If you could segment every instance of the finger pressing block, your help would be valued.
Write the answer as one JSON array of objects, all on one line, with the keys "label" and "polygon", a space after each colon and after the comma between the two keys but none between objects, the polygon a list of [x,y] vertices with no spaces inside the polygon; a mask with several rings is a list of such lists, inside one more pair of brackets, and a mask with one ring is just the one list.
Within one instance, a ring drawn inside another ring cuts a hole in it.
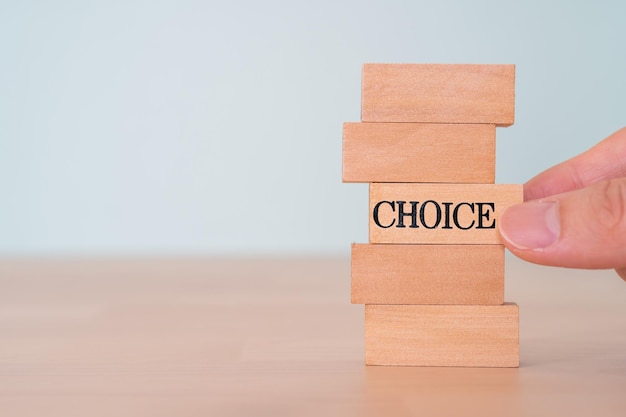
[{"label": "finger pressing block", "polygon": [[410,183],[370,183],[370,218],[369,227],[370,243],[460,244],[502,244],[497,229],[498,219],[507,207],[523,202],[523,186],[518,184],[432,184]]},{"label": "finger pressing block", "polygon": [[485,123],[508,127],[514,123],[515,79],[515,65],[435,64],[364,64],[362,72],[362,122],[409,122],[432,123]]},{"label": "finger pressing block", "polygon": [[499,306],[421,305],[365,305],[365,361],[367,365],[431,366],[502,367],[519,367],[519,310],[517,305],[512,303]]}]

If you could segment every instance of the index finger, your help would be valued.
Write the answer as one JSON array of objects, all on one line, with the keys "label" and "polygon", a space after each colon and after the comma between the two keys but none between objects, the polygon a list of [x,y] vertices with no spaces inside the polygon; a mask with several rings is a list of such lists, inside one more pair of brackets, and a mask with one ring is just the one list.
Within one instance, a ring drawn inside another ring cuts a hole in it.
[{"label": "index finger", "polygon": [[524,186],[524,200],[533,200],[586,187],[601,181],[626,176],[626,128],[622,128],[583,153],[555,166],[550,168],[531,179]]}]

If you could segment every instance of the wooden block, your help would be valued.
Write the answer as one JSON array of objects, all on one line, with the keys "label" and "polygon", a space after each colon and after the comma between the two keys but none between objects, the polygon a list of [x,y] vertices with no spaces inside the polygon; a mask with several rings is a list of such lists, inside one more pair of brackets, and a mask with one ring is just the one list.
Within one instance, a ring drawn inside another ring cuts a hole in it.
[{"label": "wooden block", "polygon": [[370,243],[460,244],[502,244],[497,230],[497,220],[506,208],[523,201],[523,188],[521,184],[440,184],[370,183],[370,214],[369,231]]},{"label": "wooden block", "polygon": [[438,123],[485,123],[508,127],[514,123],[515,79],[515,65],[482,65],[460,64],[453,65],[435,64],[364,64],[362,75],[362,122],[415,122]]},{"label": "wooden block", "polygon": [[390,123],[345,123],[343,131],[343,182],[430,182],[467,183],[495,183],[495,125],[481,124]]},{"label": "wooden block", "polygon": [[351,287],[352,303],[363,304],[446,304],[501,305],[504,301],[504,247],[500,245],[383,245],[353,244],[351,262]]},{"label": "wooden block", "polygon": [[486,367],[519,367],[519,310],[516,304],[508,303],[502,306],[414,305],[395,306],[383,305],[365,305],[365,360],[367,365],[435,366]]}]

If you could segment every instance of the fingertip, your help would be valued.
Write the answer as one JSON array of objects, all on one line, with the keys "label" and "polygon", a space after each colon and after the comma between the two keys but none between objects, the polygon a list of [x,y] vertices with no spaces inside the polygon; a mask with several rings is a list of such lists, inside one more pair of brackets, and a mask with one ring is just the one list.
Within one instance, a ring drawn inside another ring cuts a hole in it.
[{"label": "fingertip", "polygon": [[619,277],[620,276],[626,283],[626,268],[617,268],[615,270]]},{"label": "fingertip", "polygon": [[558,240],[560,233],[559,206],[557,201],[540,201],[530,201],[509,207],[502,216],[499,225],[499,232],[506,246],[517,251],[528,250],[536,251],[545,249],[555,244]]}]

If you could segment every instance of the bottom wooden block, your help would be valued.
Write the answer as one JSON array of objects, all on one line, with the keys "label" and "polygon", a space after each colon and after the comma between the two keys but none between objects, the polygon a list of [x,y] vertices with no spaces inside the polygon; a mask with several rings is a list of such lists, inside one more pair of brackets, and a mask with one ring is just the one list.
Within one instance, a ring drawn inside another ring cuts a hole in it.
[{"label": "bottom wooden block", "polygon": [[365,361],[367,365],[428,366],[486,367],[519,367],[519,309],[515,303],[507,303],[499,306],[459,305],[365,305]]}]

